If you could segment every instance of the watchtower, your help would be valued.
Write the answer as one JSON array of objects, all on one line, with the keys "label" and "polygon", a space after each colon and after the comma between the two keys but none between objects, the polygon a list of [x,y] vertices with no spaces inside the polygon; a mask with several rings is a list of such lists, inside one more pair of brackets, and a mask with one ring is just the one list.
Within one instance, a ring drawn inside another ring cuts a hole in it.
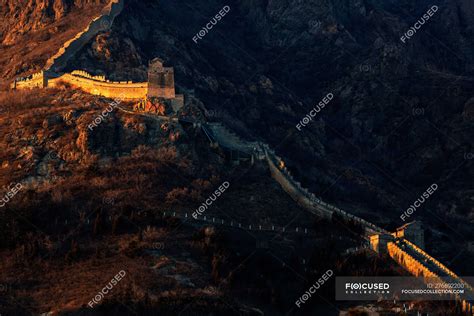
[{"label": "watchtower", "polygon": [[421,248],[424,249],[425,246],[424,241],[424,231],[420,222],[418,221],[415,221],[408,223],[398,228],[397,229],[395,233],[393,233],[394,237],[400,238],[404,238]]},{"label": "watchtower", "polygon": [[171,67],[164,67],[163,62],[160,58],[156,58],[149,62],[148,77],[148,98],[157,97],[161,98],[172,99],[176,97],[175,91],[174,74],[174,69]]},{"label": "watchtower", "polygon": [[393,236],[387,234],[381,233],[377,233],[379,234],[372,235],[368,238],[370,238],[370,246],[372,250],[380,254],[385,254],[387,251],[387,244],[392,241],[394,240]]}]

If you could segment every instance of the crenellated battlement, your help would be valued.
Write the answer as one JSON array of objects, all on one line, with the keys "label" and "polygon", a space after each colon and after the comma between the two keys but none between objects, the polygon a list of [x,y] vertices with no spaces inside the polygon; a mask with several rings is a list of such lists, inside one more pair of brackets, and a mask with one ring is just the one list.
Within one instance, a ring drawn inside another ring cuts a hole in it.
[{"label": "crenellated battlement", "polygon": [[47,86],[47,79],[46,75],[44,71],[40,71],[31,75],[30,76],[17,78],[10,86],[13,89],[24,89],[39,88],[43,88]]},{"label": "crenellated battlement", "polygon": [[325,202],[318,198],[301,185],[301,183],[295,180],[286,166],[283,159],[275,154],[276,153],[265,144],[264,148],[269,166],[273,176],[277,182],[279,182],[283,189],[293,197],[299,204],[320,216],[328,218],[331,218],[333,214],[337,214],[344,220],[360,224],[365,230],[367,240],[370,234],[379,233],[389,234],[389,232],[363,219],[332,205]]},{"label": "crenellated battlement", "polygon": [[93,80],[105,82],[106,80],[105,76],[103,75],[94,76],[85,71],[81,70],[75,70],[71,72],[72,75],[81,77],[88,78]]},{"label": "crenellated battlement", "polygon": [[184,97],[181,95],[176,95],[174,79],[174,69],[171,67],[163,67],[163,60],[156,58],[150,62],[147,82],[141,82],[135,83],[131,81],[110,81],[103,75],[93,75],[83,70],[75,70],[70,73],[60,74],[61,70],[66,66],[68,61],[87,43],[96,35],[102,31],[110,29],[115,19],[122,11],[124,7],[124,0],[111,0],[103,9],[101,15],[93,19],[89,25],[82,31],[78,33],[71,39],[64,43],[55,55],[48,59],[44,71],[39,72],[25,78],[18,78],[11,85],[11,89],[24,89],[56,87],[65,82],[75,88],[81,89],[88,93],[113,98],[122,98],[135,100],[149,98],[162,98],[171,100],[174,109],[181,108],[184,104]]},{"label": "crenellated battlement", "polygon": [[110,98],[122,98],[134,100],[144,99],[148,97],[157,97],[171,100],[179,109],[184,103],[184,96],[175,94],[174,80],[174,76],[168,77],[175,72],[168,70],[174,68],[170,67],[162,67],[163,71],[166,70],[166,76],[167,80],[152,80],[159,76],[159,71],[154,70],[155,77],[145,82],[119,81],[113,81],[109,80],[103,75],[93,75],[83,70],[75,70],[70,73],[63,74],[58,76],[51,72],[43,71],[34,74],[25,78],[20,78],[11,84],[12,89],[52,88],[53,88],[65,83],[73,87],[94,95],[98,95]]}]

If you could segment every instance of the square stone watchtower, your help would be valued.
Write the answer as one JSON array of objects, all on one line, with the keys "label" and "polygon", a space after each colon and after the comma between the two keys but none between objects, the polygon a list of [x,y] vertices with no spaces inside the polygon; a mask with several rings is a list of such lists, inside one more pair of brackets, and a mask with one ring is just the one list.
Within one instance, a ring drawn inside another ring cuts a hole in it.
[{"label": "square stone watchtower", "polygon": [[368,238],[370,238],[370,248],[374,251],[380,254],[384,254],[387,253],[387,244],[392,241],[394,240],[393,236],[386,234],[381,233],[373,235],[372,235]]},{"label": "square stone watchtower", "polygon": [[161,98],[172,99],[176,97],[175,91],[174,74],[174,69],[171,67],[163,67],[163,61],[159,58],[155,58],[149,63],[148,78],[148,98],[158,97]]},{"label": "square stone watchtower", "polygon": [[425,246],[424,241],[424,231],[422,226],[420,222],[418,221],[414,221],[409,223],[408,223],[398,228],[397,229],[395,233],[393,233],[394,237],[400,238],[404,238],[421,248],[424,249]]}]

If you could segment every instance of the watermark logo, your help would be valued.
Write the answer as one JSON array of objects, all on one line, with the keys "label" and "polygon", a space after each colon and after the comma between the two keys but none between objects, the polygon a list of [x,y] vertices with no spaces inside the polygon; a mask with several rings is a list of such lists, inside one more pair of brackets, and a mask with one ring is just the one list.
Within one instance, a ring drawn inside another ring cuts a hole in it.
[{"label": "watermark logo", "polygon": [[109,104],[109,106],[104,110],[94,119],[92,123],[88,125],[89,130],[91,131],[96,127],[101,124],[116,107],[120,105],[120,104],[123,100],[125,95],[121,94],[119,97]]},{"label": "watermark logo", "polygon": [[299,309],[301,306],[301,304],[303,304],[311,298],[313,294],[315,294],[317,290],[329,280],[331,276],[333,276],[334,273],[331,269],[327,271],[299,298],[297,299],[295,303]]},{"label": "watermark logo", "polygon": [[126,273],[123,269],[120,272],[116,274],[106,286],[100,290],[98,294],[88,303],[88,305],[91,309],[95,305],[102,301],[105,296],[106,295],[125,277]]},{"label": "watermark logo", "polygon": [[426,300],[431,300],[435,301],[444,300],[452,300],[454,295],[461,299],[472,300],[472,293],[464,289],[471,286],[473,277],[463,277],[441,276],[431,277],[427,276],[411,277],[388,276],[366,277],[345,277],[336,277],[335,288],[337,301],[380,301],[385,300],[392,301],[417,300],[421,301]]},{"label": "watermark logo", "polygon": [[419,107],[413,107],[412,110],[412,114],[415,116],[423,116],[425,113],[425,108]]},{"label": "watermark logo", "polygon": [[103,29],[109,29],[111,27],[112,23],[109,17],[104,16],[101,21],[100,24]]},{"label": "watermark logo", "polygon": [[424,192],[422,194],[405,212],[401,214],[400,218],[404,221],[405,221],[420,207],[421,207],[424,202],[438,189],[438,184],[434,183]]},{"label": "watermark logo", "polygon": [[322,28],[322,22],[319,20],[313,20],[309,22],[308,21],[309,33],[315,35],[321,32]]},{"label": "watermark logo", "polygon": [[213,194],[206,199],[204,203],[192,213],[192,215],[196,220],[198,216],[199,216],[203,214],[213,203],[216,199],[224,193],[229,187],[230,186],[229,182],[225,181],[218,188]]},{"label": "watermark logo", "polygon": [[203,39],[213,28],[218,22],[222,20],[225,15],[227,15],[230,10],[230,6],[226,5],[204,26],[203,27],[192,39],[197,45],[199,39],[200,40]]},{"label": "watermark logo", "polygon": [[4,195],[0,201],[0,208],[6,207],[4,206],[11,201],[11,200],[22,188],[23,187],[21,183],[17,183],[17,184],[13,186],[11,184],[8,188],[8,190],[5,195]]},{"label": "watermark logo", "polygon": [[1,294],[5,293],[9,290],[7,285],[5,284],[1,284],[0,282],[0,294]]},{"label": "watermark logo", "polygon": [[225,112],[221,110],[205,110],[205,112],[204,113],[207,118],[223,118],[225,116]]},{"label": "watermark logo", "polygon": [[329,93],[304,117],[296,126],[296,127],[300,132],[302,128],[303,127],[304,127],[310,123],[317,115],[334,97],[333,93]]},{"label": "watermark logo", "polygon": [[151,246],[152,249],[157,250],[163,250],[165,248],[165,244],[161,242],[154,242]]},{"label": "watermark logo", "polygon": [[112,197],[104,197],[102,200],[103,204],[110,205],[114,205],[115,203],[115,199]]},{"label": "watermark logo", "polygon": [[389,283],[376,283],[368,282],[362,283],[346,282],[345,285],[346,294],[360,294],[375,293],[375,294],[379,293],[383,294],[390,293],[389,288],[390,290],[390,286]]},{"label": "watermark logo", "polygon": [[50,151],[52,152],[49,152],[48,157],[52,160],[58,160],[60,158],[58,153],[54,151]]},{"label": "watermark logo", "polygon": [[359,66],[359,71],[365,73],[371,72],[372,70],[372,69],[371,65],[367,64],[362,64],[360,65]]},{"label": "watermark logo", "polygon": [[427,21],[431,19],[431,17],[439,10],[438,6],[434,5],[416,22],[415,22],[413,26],[399,38],[404,44],[408,40],[412,38],[417,32]]}]

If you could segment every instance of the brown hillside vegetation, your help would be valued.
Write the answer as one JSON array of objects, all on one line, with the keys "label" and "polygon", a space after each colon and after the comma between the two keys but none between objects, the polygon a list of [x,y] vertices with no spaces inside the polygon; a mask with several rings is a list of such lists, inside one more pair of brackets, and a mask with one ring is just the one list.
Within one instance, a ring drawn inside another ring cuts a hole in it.
[{"label": "brown hillside vegetation", "polygon": [[[203,135],[190,127],[115,110],[108,118],[91,131],[87,127],[111,102],[65,86],[60,88],[2,92],[0,96],[1,111],[0,118],[0,174],[2,192],[19,182],[23,183],[22,189],[0,211],[0,289],[8,295],[0,296],[0,313],[19,315],[37,314],[52,311],[78,315],[86,311],[88,302],[121,270],[126,271],[126,276],[93,312],[116,312],[121,315],[140,314],[159,309],[163,315],[205,315],[212,311],[222,314],[239,315],[243,309],[249,315],[256,314],[236,298],[250,294],[265,301],[285,299],[287,306],[294,303],[286,293],[290,287],[294,297],[306,286],[294,277],[292,270],[312,278],[329,268],[328,263],[317,260],[319,256],[340,260],[338,253],[357,244],[357,240],[344,228],[331,223],[317,223],[312,215],[297,206],[270,177],[269,171],[261,166],[234,166],[227,164],[210,148]],[[240,222],[247,226],[272,223],[279,226],[307,227],[313,232],[309,237],[289,234],[272,236],[269,244],[272,254],[256,248],[257,240],[253,233],[217,226],[200,229],[204,225],[162,216],[163,209],[190,214],[224,181],[232,183],[229,190],[206,211],[206,215]],[[307,254],[312,270],[301,265],[301,254]],[[248,257],[252,257],[245,266],[239,265]],[[341,259],[339,268],[344,269],[345,261]],[[292,267],[283,266],[281,260],[289,263]]]},{"label": "brown hillside vegetation", "polygon": [[0,66],[2,79],[0,84],[4,85],[16,77],[39,71],[44,65],[47,59],[53,55],[67,41],[89,24],[91,20],[100,13],[107,1],[103,0],[87,1],[73,1],[59,0],[51,1],[1,0],[0,5]]}]

